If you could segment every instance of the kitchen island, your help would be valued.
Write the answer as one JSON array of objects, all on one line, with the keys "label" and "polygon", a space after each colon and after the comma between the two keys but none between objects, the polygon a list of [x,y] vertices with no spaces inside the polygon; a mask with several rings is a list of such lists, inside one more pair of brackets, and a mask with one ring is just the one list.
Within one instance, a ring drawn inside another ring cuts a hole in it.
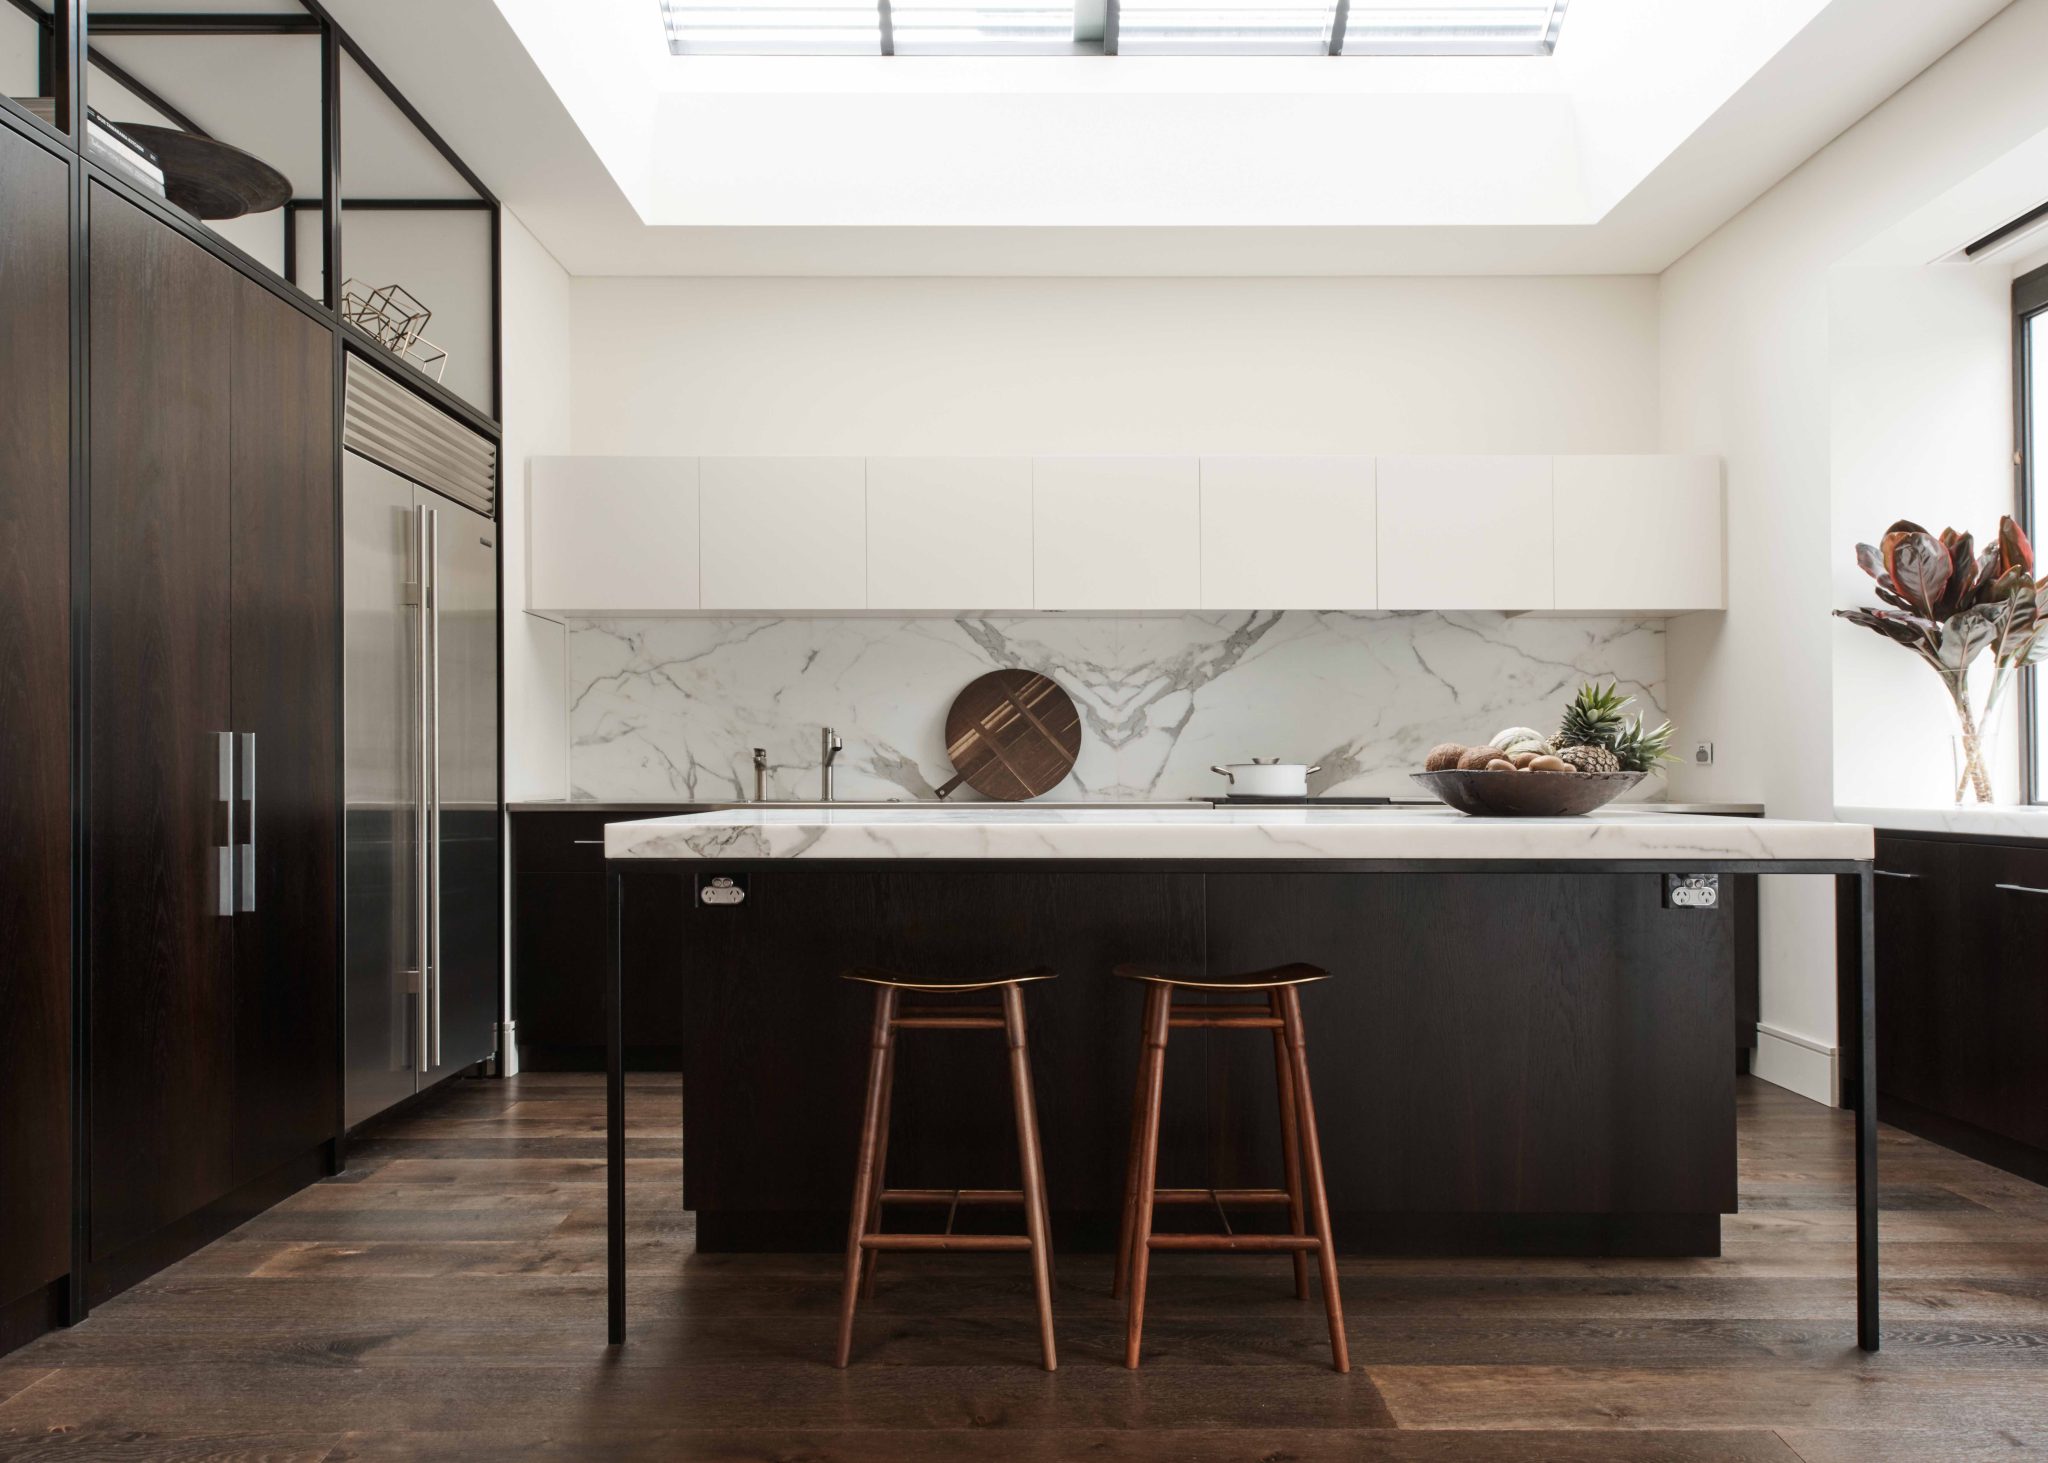
[{"label": "kitchen island", "polygon": [[[698,1212],[699,1249],[836,1249],[845,1224],[865,1055],[866,996],[835,975],[857,964],[977,976],[1043,963],[1062,972],[1028,996],[1054,1240],[1068,1250],[1111,1245],[1138,1040],[1138,993],[1109,973],[1122,960],[1196,974],[1308,960],[1334,972],[1305,998],[1337,1245],[1348,1252],[1713,1255],[1735,1199],[1732,921],[1696,893],[1674,898],[1673,875],[1800,874],[1835,878],[1854,949],[1843,1040],[1866,1084],[1872,1067],[1870,937],[1872,831],[1860,826],[1609,809],[1580,819],[1478,819],[1437,808],[1070,809],[1040,804],[886,809],[760,808],[608,824],[610,1337],[624,1339],[623,941],[629,920],[667,940],[688,1016],[685,1050],[685,1204]],[[1243,1186],[1270,1182],[1280,1156],[1269,1052],[1220,1030],[1175,1046],[1168,1070],[1162,1174],[1176,1184]],[[998,1069],[969,1039],[926,1045],[899,1069],[890,1183],[929,1188],[1009,1186],[1014,1163]],[[1857,1135],[1858,1342],[1876,1349],[1875,1125],[1865,1103]]]}]

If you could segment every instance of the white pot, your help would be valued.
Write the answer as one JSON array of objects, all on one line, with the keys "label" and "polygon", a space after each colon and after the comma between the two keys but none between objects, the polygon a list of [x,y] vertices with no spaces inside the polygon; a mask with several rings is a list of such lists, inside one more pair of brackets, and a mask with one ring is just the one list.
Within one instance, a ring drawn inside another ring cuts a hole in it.
[{"label": "white pot", "polygon": [[1280,762],[1276,759],[1256,759],[1245,763],[1212,765],[1211,770],[1224,775],[1229,782],[1231,795],[1262,797],[1306,797],[1307,779],[1310,774],[1321,770],[1319,765]]}]

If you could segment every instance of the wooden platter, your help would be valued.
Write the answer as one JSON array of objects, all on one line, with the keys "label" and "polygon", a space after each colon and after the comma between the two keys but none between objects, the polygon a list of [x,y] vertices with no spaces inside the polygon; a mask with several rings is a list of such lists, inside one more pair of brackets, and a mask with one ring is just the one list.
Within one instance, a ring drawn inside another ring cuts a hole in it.
[{"label": "wooden platter", "polygon": [[1049,677],[1025,670],[1009,669],[990,672],[969,683],[954,700],[946,719],[947,752],[957,775],[936,791],[943,800],[964,783],[993,800],[1020,801],[1040,796],[1058,786],[1072,771],[1081,743],[1080,715],[1071,697]]}]

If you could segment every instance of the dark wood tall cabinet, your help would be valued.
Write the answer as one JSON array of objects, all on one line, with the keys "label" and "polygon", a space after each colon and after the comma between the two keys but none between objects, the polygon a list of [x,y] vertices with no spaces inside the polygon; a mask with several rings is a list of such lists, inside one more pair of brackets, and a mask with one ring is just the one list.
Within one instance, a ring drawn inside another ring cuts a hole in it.
[{"label": "dark wood tall cabinet", "polygon": [[70,427],[69,350],[69,176],[62,160],[0,126],[0,454],[0,750],[0,1033],[5,1033],[0,1059],[0,1352],[18,1330],[40,1330],[49,1322],[70,1264],[72,1160],[71,802],[69,620]]},{"label": "dark wood tall cabinet", "polygon": [[339,1048],[340,631],[331,336],[304,315],[257,287],[238,279],[231,375],[230,457],[232,726],[243,737],[244,779],[253,770],[255,801],[242,809],[255,848],[253,888],[246,869],[234,936],[232,1177],[237,1186],[252,1182],[336,1135],[341,1127]]},{"label": "dark wood tall cabinet", "polygon": [[106,1294],[233,1221],[232,1195],[337,1133],[338,626],[331,335],[172,230],[94,184],[90,203],[91,423],[90,1293]]}]

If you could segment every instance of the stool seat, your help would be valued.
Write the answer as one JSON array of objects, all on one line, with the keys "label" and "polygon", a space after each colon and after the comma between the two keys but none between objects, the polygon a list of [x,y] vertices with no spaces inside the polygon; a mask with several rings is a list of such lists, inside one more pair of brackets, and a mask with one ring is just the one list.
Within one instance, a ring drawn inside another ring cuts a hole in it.
[{"label": "stool seat", "polygon": [[1179,988],[1221,990],[1270,990],[1281,987],[1308,984],[1329,978],[1330,971],[1311,964],[1296,962],[1251,972],[1193,975],[1178,975],[1131,963],[1120,964],[1114,968],[1114,974],[1126,979]]},{"label": "stool seat", "polygon": [[1012,986],[1057,978],[1058,972],[1044,966],[1036,966],[1006,974],[979,979],[965,979],[920,976],[878,967],[856,966],[840,972],[841,979],[908,991],[951,992],[968,992]]}]

